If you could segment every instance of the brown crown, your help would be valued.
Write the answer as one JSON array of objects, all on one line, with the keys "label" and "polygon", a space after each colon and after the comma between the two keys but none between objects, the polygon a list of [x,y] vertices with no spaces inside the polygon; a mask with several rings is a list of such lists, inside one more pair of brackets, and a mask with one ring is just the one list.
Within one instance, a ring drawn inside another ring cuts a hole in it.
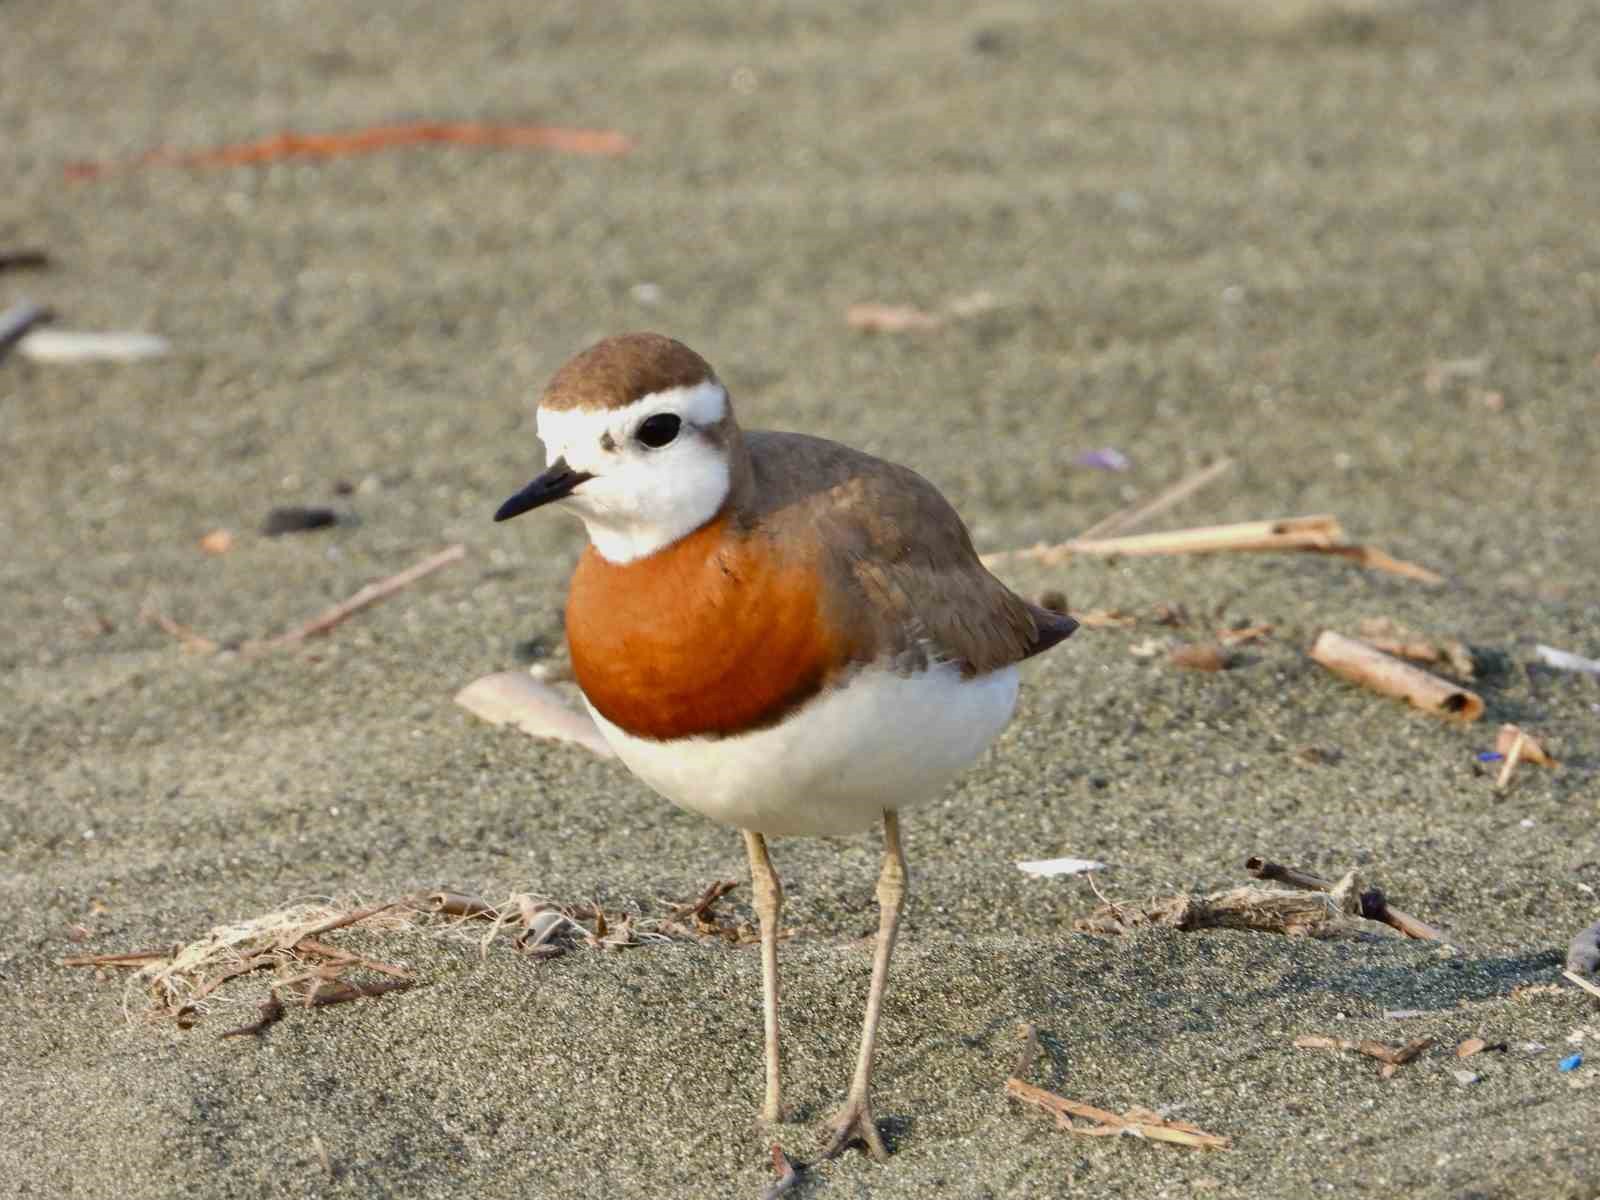
[{"label": "brown crown", "polygon": [[715,376],[713,369],[699,354],[679,341],[654,333],[637,332],[608,337],[576,355],[557,371],[541,398],[540,407],[555,410],[588,409],[598,410],[623,407],[644,396],[672,388],[696,385]]}]

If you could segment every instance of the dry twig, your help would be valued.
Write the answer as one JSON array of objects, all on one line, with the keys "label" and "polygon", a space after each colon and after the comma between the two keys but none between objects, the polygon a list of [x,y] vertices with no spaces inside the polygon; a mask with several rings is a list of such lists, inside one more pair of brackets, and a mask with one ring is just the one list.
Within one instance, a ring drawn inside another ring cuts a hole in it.
[{"label": "dry twig", "polygon": [[[1227,1137],[1207,1133],[1192,1124],[1168,1120],[1151,1110],[1136,1107],[1121,1115],[1090,1105],[1069,1099],[1030,1084],[1014,1076],[1006,1079],[1005,1090],[1008,1095],[1052,1113],[1060,1127],[1076,1134],[1091,1136],[1132,1136],[1199,1149],[1227,1149],[1231,1144]],[[1073,1117],[1095,1122],[1088,1126],[1074,1124]]]},{"label": "dry twig", "polygon": [[349,598],[302,625],[277,637],[258,642],[246,643],[241,649],[247,653],[275,649],[326,633],[353,615],[441,568],[462,559],[466,553],[464,545],[457,543],[392,576],[364,587]]},{"label": "dry twig", "polygon": [[[1412,916],[1389,907],[1381,889],[1373,888],[1358,894],[1358,916],[1389,925],[1408,937],[1420,940],[1443,941],[1443,933]],[[1334,893],[1341,883],[1328,880],[1314,874],[1267,860],[1259,856],[1251,856],[1245,863],[1245,870],[1255,878],[1283,883],[1294,888],[1315,892]]]}]

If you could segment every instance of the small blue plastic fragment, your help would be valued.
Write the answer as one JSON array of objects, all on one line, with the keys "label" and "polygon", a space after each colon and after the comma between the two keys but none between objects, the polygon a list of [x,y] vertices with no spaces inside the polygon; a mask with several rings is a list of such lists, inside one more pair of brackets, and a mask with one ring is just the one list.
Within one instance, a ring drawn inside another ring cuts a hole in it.
[{"label": "small blue plastic fragment", "polygon": [[1485,763],[1499,761],[1504,758],[1504,754],[1494,751],[1481,751],[1476,756],[1478,761]]},{"label": "small blue plastic fragment", "polygon": [[1567,1073],[1575,1070],[1582,1065],[1583,1057],[1582,1053],[1576,1053],[1561,1060],[1558,1065],[1558,1069],[1563,1073]]}]

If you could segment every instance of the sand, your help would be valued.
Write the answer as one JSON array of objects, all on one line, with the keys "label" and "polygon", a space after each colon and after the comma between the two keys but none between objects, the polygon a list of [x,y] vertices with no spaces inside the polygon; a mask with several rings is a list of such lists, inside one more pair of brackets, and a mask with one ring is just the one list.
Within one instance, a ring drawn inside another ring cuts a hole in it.
[{"label": "sand", "polygon": [[[0,49],[1,249],[44,247],[51,269],[0,274],[0,302],[48,302],[65,328],[160,333],[172,355],[125,365],[0,364],[5,708],[0,753],[2,1175],[24,1196],[758,1196],[774,1136],[808,1168],[796,1196],[1594,1197],[1599,1066],[1562,1074],[1557,1060],[1600,1039],[1596,1001],[1554,982],[1567,939],[1595,918],[1599,680],[1533,664],[1535,642],[1600,657],[1600,539],[1593,534],[1600,301],[1599,21],[1584,2],[629,5],[8,4]],[[518,888],[650,916],[744,870],[738,837],[657,800],[613,762],[476,721],[449,700],[471,678],[561,654],[560,605],[580,534],[558,518],[488,519],[542,465],[529,406],[551,370],[591,338],[632,327],[675,333],[716,362],[746,424],[830,435],[915,466],[948,492],[986,551],[1062,539],[1224,454],[1238,467],[1164,517],[1163,528],[1330,511],[1354,537],[1443,573],[1438,587],[1299,554],[1007,565],[1014,586],[1144,616],[1135,630],[1090,629],[1028,667],[1019,719],[968,777],[904,822],[913,888],[885,1015],[877,1104],[895,1155],[816,1164],[817,1128],[844,1092],[868,970],[875,839],[776,842],[796,935],[783,945],[790,1123],[759,1129],[759,960],[747,950],[685,942],[535,960],[417,930],[348,937],[417,975],[410,992],[289,1015],[257,1039],[216,1036],[251,1016],[264,981],[231,984],[191,1030],[145,1020],[118,973],[61,967],[62,957],[164,946],[311,895],[374,901],[444,884],[495,898]],[[1029,880],[1014,862],[1068,854],[1106,861],[1099,887],[1122,901],[1238,885],[1254,852],[1333,876],[1355,867],[1448,944],[1151,931],[1120,940],[1072,932],[1096,901],[1081,879]],[[323,162],[135,169],[69,182],[68,163],[423,119],[528,122],[623,131],[636,145],[624,158],[435,145]],[[1316,632],[1380,615],[1481,650],[1485,719],[1462,728],[1363,692],[1308,661]],[[1036,1083],[1113,1110],[1143,1104],[1234,1139],[1226,1153],[1070,1135],[1002,1095],[1023,1021],[1042,1032]],[[459,541],[466,557],[315,641],[267,656],[195,653],[140,616],[152,608],[226,646],[279,633],[368,584]],[[1129,648],[1250,622],[1274,627],[1229,672],[1186,672]],[[1546,737],[1562,768],[1524,768],[1504,794],[1477,757],[1506,720]],[[1387,1082],[1369,1059],[1293,1049],[1299,1034],[1439,1042]],[[938,331],[870,336],[845,324],[858,301],[957,311]],[[270,508],[330,504],[340,524],[276,539],[258,533]],[[1470,1035],[1500,1043],[1460,1085],[1452,1047]],[[1100,446],[1128,455],[1126,473],[1072,465]],[[1155,604],[1183,603],[1187,627],[1153,625]],[[197,545],[217,528],[235,533],[225,555]]]}]

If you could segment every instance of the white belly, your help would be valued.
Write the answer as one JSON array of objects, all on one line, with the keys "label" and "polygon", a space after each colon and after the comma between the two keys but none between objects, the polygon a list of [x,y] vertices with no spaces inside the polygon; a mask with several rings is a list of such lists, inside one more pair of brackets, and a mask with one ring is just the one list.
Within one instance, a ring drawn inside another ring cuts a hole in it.
[{"label": "white belly", "polygon": [[1017,699],[1018,673],[1015,666],[966,680],[954,665],[942,664],[910,678],[874,668],[862,671],[841,688],[821,694],[775,726],[739,736],[655,741],[629,735],[589,707],[605,738],[632,771],[667,800],[720,822],[771,835],[837,835],[872,827],[884,809],[901,809],[936,798],[947,783],[980,755],[1010,720]]}]

